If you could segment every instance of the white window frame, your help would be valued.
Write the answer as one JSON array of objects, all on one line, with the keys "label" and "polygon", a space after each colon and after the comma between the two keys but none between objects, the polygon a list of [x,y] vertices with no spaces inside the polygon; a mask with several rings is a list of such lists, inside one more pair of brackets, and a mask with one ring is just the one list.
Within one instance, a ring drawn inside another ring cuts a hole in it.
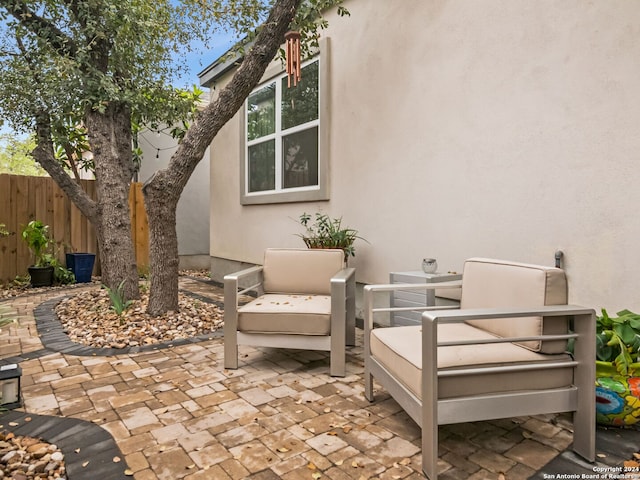
[{"label": "white window frame", "polygon": [[[247,104],[246,100],[240,118],[240,197],[241,205],[314,201],[329,199],[329,168],[327,151],[329,146],[327,133],[329,116],[328,107],[329,86],[328,55],[329,43],[327,37],[320,41],[320,53],[307,61],[303,63],[303,67],[317,61],[319,65],[318,119],[281,131],[281,103],[282,93],[281,88],[282,78],[286,76],[279,61],[269,70],[265,74],[266,80],[254,89],[254,92],[272,83],[276,82],[275,95],[276,108],[275,133],[248,141],[246,129],[248,119]],[[282,189],[282,139],[288,135],[315,127],[316,125],[318,129],[318,185]],[[267,191],[249,192],[248,163],[248,147],[270,140],[275,140],[275,189]]]}]

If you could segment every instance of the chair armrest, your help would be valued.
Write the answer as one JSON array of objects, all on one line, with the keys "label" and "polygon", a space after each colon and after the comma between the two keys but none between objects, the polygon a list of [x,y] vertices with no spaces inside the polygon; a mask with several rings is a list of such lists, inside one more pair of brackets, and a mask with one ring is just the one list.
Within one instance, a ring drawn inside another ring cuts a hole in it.
[{"label": "chair armrest", "polygon": [[589,377],[595,370],[595,311],[590,308],[572,305],[553,305],[548,306],[521,308],[490,308],[478,309],[425,311],[422,316],[423,356],[423,370],[432,370],[430,381],[436,378],[437,362],[437,350],[440,345],[437,340],[437,324],[459,323],[471,320],[476,320],[504,318],[521,318],[535,316],[551,317],[556,316],[572,316],[574,320],[574,333],[555,335],[542,335],[526,337],[510,338],[504,338],[496,337],[496,341],[478,342],[447,342],[441,346],[472,343],[502,343],[508,341],[514,341],[575,338],[574,353],[575,362],[587,368]]},{"label": "chair armrest", "polygon": [[473,320],[526,317],[537,316],[575,316],[595,314],[593,309],[580,306],[570,305],[551,305],[549,306],[525,307],[505,307],[474,309],[468,309],[453,311],[439,311],[425,312],[423,315],[423,321],[428,320],[435,323],[458,323]]},{"label": "chair armrest", "polygon": [[252,274],[262,272],[263,266],[255,266],[230,274],[224,275],[224,281],[233,280],[237,281]]},{"label": "chair armrest", "polygon": [[367,285],[363,288],[365,292],[370,291],[374,293],[379,292],[390,292],[398,290],[404,290],[402,291],[413,290],[419,291],[424,290],[447,289],[461,289],[462,285],[462,280],[455,280],[455,281],[428,283],[422,283],[418,284],[410,283],[380,284],[372,285]]},{"label": "chair armrest", "polygon": [[338,283],[346,283],[350,281],[355,280],[355,268],[344,268],[335,274],[331,279],[331,284]]},{"label": "chair armrest", "polygon": [[[262,280],[261,275],[263,270],[263,266],[254,266],[249,268],[230,274],[224,276],[225,296],[231,293],[232,288],[236,298],[240,295],[250,291],[255,290],[262,284]],[[253,275],[258,275],[258,282],[239,291],[240,281]]]},{"label": "chair armrest", "polygon": [[[461,289],[462,285],[461,279],[456,281],[415,284],[404,283],[368,285],[364,286],[364,321],[365,339],[372,328],[373,330],[373,314],[377,312],[387,312],[400,311],[410,309],[407,307],[393,307],[374,308],[374,299],[376,294],[381,293],[388,293],[400,290],[405,291],[423,291],[440,289],[457,290]],[[442,306],[425,306],[423,307],[411,307],[410,311],[442,310],[457,309],[460,307],[454,306],[450,307]]]},{"label": "chair armrest", "polygon": [[355,298],[356,294],[355,273],[355,268],[343,268],[332,277],[330,281],[331,303],[331,330],[332,344],[335,342],[336,349],[338,344],[342,350],[345,344],[351,346],[355,345]]},{"label": "chair armrest", "polygon": [[[409,307],[389,307],[375,308],[375,295],[379,293],[388,293],[399,290],[408,291],[423,291],[439,289],[461,289],[462,285],[462,280],[455,280],[457,281],[430,283],[414,284],[405,283],[368,285],[364,286],[364,303],[363,307],[364,311],[364,354],[366,361],[369,361],[370,353],[370,334],[374,327],[374,314],[377,312],[389,312],[407,310]],[[410,311],[418,311],[458,309],[460,307],[454,306],[449,307],[441,306],[425,306],[423,307],[411,307]]]}]

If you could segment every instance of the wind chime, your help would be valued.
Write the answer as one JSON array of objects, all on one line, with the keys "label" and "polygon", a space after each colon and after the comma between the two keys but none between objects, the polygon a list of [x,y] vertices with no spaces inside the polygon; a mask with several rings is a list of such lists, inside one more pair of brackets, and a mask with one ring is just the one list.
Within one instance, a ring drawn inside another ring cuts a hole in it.
[{"label": "wind chime", "polygon": [[301,36],[299,32],[294,31],[290,31],[285,34],[286,69],[288,81],[287,84],[290,89],[293,81],[294,88],[297,85],[301,78],[300,41]]}]

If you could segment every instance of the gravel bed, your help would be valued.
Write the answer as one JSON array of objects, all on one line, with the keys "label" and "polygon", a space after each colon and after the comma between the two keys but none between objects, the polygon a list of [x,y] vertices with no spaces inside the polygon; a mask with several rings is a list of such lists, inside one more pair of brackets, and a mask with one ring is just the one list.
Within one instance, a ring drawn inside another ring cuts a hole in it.
[{"label": "gravel bed", "polygon": [[152,317],[146,313],[148,294],[142,292],[140,301],[135,301],[120,315],[112,310],[108,292],[102,288],[96,288],[77,293],[63,300],[56,306],[55,311],[66,333],[72,341],[97,348],[122,348],[156,344],[211,333],[223,326],[223,310],[215,304],[196,299],[186,294],[179,293],[179,312],[173,312],[157,317]]},{"label": "gravel bed", "polygon": [[12,433],[1,432],[0,437],[0,479],[24,480],[37,479],[50,480],[66,478],[64,456],[56,445],[47,443],[35,438],[23,436],[17,436]]}]

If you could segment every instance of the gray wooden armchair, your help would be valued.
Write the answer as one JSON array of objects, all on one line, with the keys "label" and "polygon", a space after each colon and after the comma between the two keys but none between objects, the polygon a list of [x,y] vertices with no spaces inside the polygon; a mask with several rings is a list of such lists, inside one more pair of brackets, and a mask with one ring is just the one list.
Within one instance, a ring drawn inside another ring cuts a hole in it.
[{"label": "gray wooden armchair", "polygon": [[[264,259],[264,265],[250,268],[224,277],[224,368],[238,369],[238,345],[330,351],[330,375],[335,376],[345,376],[346,362],[345,345],[355,345],[355,269],[344,267],[344,251],[337,249],[266,249]],[[238,301],[239,295],[252,291],[259,293],[258,298],[240,307]]]},{"label": "gray wooden armchair", "polygon": [[[464,264],[460,309],[444,310],[440,307],[425,307],[421,325],[384,328],[374,328],[374,313],[396,310],[389,308],[375,308],[374,295],[386,295],[395,289],[461,288],[457,285],[433,284],[409,285],[370,285],[365,287],[365,395],[370,402],[374,400],[373,377],[386,389],[422,429],[422,469],[430,480],[437,479],[438,441],[438,425],[548,413],[573,412],[574,430],[573,450],[589,461],[595,461],[595,314],[592,309],[567,305],[567,284],[564,272],[556,268],[495,260],[474,258]],[[567,340],[575,339],[574,355],[566,352]],[[570,319],[574,329],[569,329]]]}]

